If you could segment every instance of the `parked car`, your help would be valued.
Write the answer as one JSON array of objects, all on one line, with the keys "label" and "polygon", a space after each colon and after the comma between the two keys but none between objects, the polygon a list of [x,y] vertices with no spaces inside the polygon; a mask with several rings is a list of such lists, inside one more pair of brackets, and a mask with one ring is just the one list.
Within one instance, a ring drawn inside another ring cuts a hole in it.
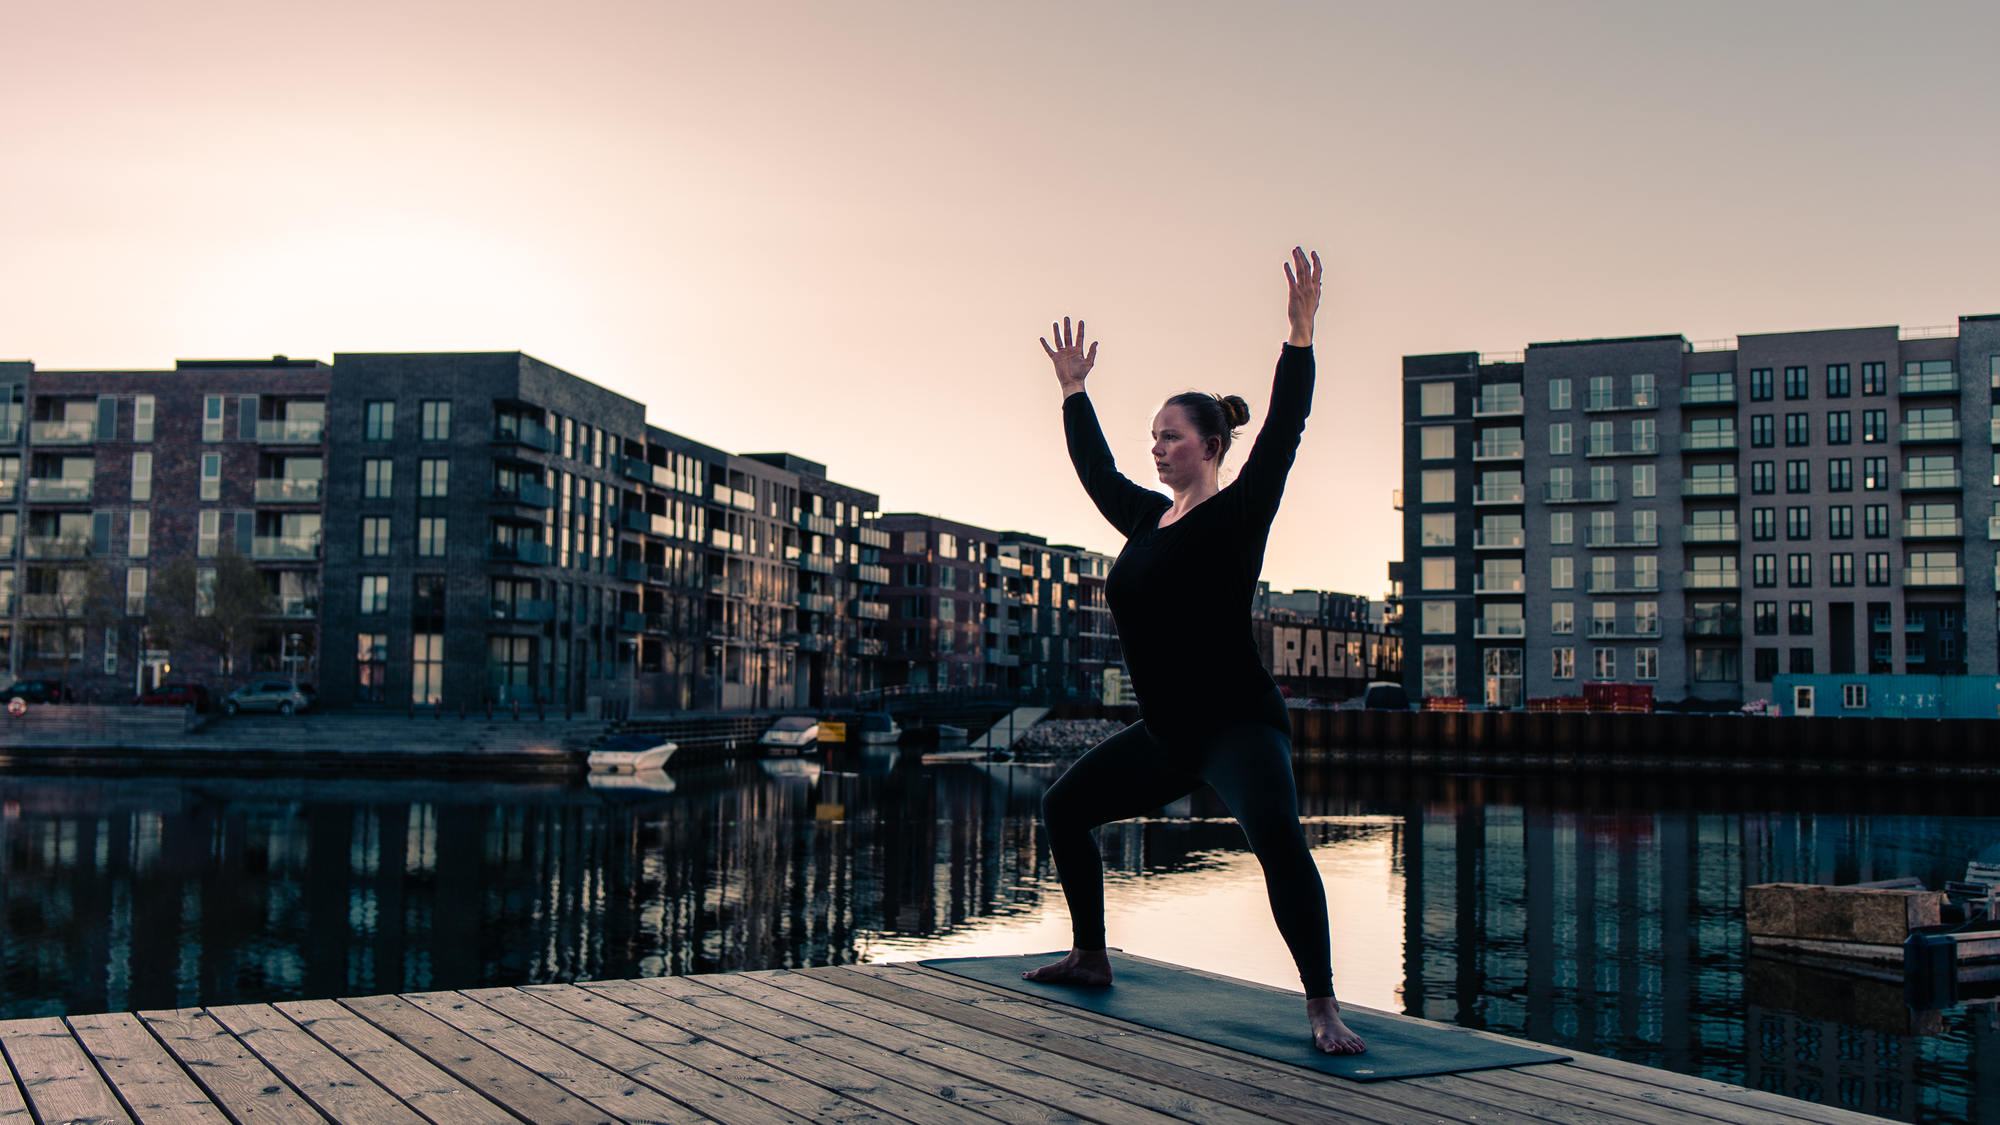
[{"label": "parked car", "polygon": [[310,686],[283,679],[268,679],[254,682],[229,693],[223,700],[223,710],[232,716],[242,710],[274,711],[285,716],[309,709],[315,701],[315,694]]},{"label": "parked car", "polygon": [[1371,710],[1409,711],[1410,706],[1407,694],[1401,683],[1377,681],[1367,684],[1363,697],[1363,709]]},{"label": "parked car", "polygon": [[149,706],[193,706],[198,711],[207,711],[210,706],[209,693],[204,685],[191,682],[165,682],[139,695],[134,702],[138,705]]},{"label": "parked car", "polygon": [[18,699],[31,704],[55,703],[73,700],[73,694],[65,687],[53,681],[39,680],[23,680],[16,682],[0,693],[0,699],[9,702]]},{"label": "parked car", "polygon": [[784,716],[777,719],[759,739],[759,745],[769,754],[796,754],[816,744],[819,738],[819,721],[813,716]]}]

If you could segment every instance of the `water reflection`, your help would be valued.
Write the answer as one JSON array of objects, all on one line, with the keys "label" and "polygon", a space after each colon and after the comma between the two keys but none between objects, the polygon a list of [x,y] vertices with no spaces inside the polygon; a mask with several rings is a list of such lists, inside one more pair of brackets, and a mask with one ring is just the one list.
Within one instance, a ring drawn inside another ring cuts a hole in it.
[{"label": "water reflection", "polygon": [[[471,783],[9,778],[0,781],[0,1017],[7,1017],[1063,948],[1068,924],[1033,814],[1051,772],[1030,766],[920,768],[879,753],[873,758],[676,772],[672,791]],[[1851,881],[1917,874],[1934,886],[2000,850],[2000,819],[1984,816],[1985,793],[1894,784],[1507,778],[1408,772],[1305,759],[1300,771],[1308,828],[1336,917],[1336,981],[1348,999],[1911,1120],[1972,1120],[1979,1084],[2000,1071],[2000,1035],[1988,1004],[1913,1014],[1895,984],[1744,955],[1740,888],[1766,880]],[[1104,830],[1110,934],[1134,952],[1284,985],[1296,983],[1241,836],[1211,797],[1196,797],[1149,819]]]}]

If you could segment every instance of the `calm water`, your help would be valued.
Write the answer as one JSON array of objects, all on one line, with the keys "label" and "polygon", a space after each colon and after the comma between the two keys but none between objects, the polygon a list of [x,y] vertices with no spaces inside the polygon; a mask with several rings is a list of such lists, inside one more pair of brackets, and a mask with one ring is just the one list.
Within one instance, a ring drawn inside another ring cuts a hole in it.
[{"label": "calm water", "polygon": [[[677,774],[673,793],[472,783],[0,778],[0,1018],[1065,948],[1068,922],[1034,815],[1046,768],[897,767],[880,758],[775,776],[752,762]],[[1336,985],[1346,999],[1915,1121],[1986,1121],[2000,1114],[1976,1094],[2000,1081],[2000,1025],[1989,1002],[1913,1014],[1897,986],[1746,956],[1740,908],[1743,885],[1778,880],[1835,882],[1918,875],[1935,887],[1973,858],[2000,859],[2000,817],[1981,815],[1994,791],[1942,785],[1816,784],[1747,780],[1517,779],[1342,766],[1301,755],[1300,772],[1315,850],[1335,915]],[[1295,988],[1239,830],[1201,799],[1103,832],[1112,942],[1134,952]]]}]

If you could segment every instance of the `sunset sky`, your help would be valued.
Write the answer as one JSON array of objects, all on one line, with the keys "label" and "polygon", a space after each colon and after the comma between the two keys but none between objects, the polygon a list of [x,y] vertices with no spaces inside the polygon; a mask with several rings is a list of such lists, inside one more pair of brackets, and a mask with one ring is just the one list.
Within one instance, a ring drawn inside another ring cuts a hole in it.
[{"label": "sunset sky", "polygon": [[1282,263],[1294,243],[1320,250],[1328,265],[1317,404],[1266,561],[1272,584],[1380,595],[1399,546],[1400,356],[1446,350],[1516,351],[1532,340],[1679,332],[1695,339],[1806,328],[1950,324],[1959,314],[2000,312],[2000,4],[1831,2],[1051,3],[245,2],[18,2],[0,5],[0,356],[48,368],[168,368],[176,358],[319,357],[343,351],[521,350],[646,403],[653,423],[733,451],[787,450],[827,463],[834,479],[881,493],[883,504],[1114,552],[1119,544],[1079,490],[1062,449],[1058,389],[1036,338],[1060,315],[1082,316],[1102,345],[1090,387],[1122,465],[1150,485],[1146,430],[1159,400],[1187,387],[1244,394],[1259,425],[1285,323]]}]

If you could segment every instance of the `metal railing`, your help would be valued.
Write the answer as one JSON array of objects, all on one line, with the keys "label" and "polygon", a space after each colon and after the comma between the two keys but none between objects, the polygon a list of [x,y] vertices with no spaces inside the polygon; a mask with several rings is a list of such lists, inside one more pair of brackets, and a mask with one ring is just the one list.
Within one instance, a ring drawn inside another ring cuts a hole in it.
[{"label": "metal railing", "polygon": [[1902,423],[1898,427],[1898,434],[1900,442],[1955,441],[1960,438],[1960,422],[1954,421]]},{"label": "metal railing", "polygon": [[31,421],[29,425],[30,442],[34,444],[86,444],[96,441],[96,426],[93,420],[53,420],[49,421]]},{"label": "metal railing", "polygon": [[264,444],[316,444],[323,440],[325,429],[324,419],[281,419],[277,420],[260,420],[257,427],[257,440]]},{"label": "metal railing", "polygon": [[1683,524],[1682,537],[1684,542],[1693,543],[1719,543],[1740,542],[1740,525],[1732,524]]},{"label": "metal railing", "polygon": [[1946,490],[1962,488],[1962,471],[1955,470],[1924,470],[1904,472],[1901,476],[1898,487],[1902,490]]},{"label": "metal railing", "polygon": [[1737,400],[1736,388],[1732,383],[1716,386],[1691,386],[1683,388],[1680,395],[1680,403],[1685,406],[1734,404]]},{"label": "metal railing", "polygon": [[1907,538],[1951,538],[1955,539],[1963,537],[1963,520],[1954,518],[1933,518],[1929,519],[1907,519],[1902,522],[1902,537]]},{"label": "metal railing", "polygon": [[1964,585],[1964,569],[1960,567],[1905,567],[1903,574],[1903,585],[1908,586],[1937,587],[1959,587]]},{"label": "metal railing", "polygon": [[321,498],[322,478],[261,478],[255,481],[254,494],[257,503],[291,503],[316,502]]}]

